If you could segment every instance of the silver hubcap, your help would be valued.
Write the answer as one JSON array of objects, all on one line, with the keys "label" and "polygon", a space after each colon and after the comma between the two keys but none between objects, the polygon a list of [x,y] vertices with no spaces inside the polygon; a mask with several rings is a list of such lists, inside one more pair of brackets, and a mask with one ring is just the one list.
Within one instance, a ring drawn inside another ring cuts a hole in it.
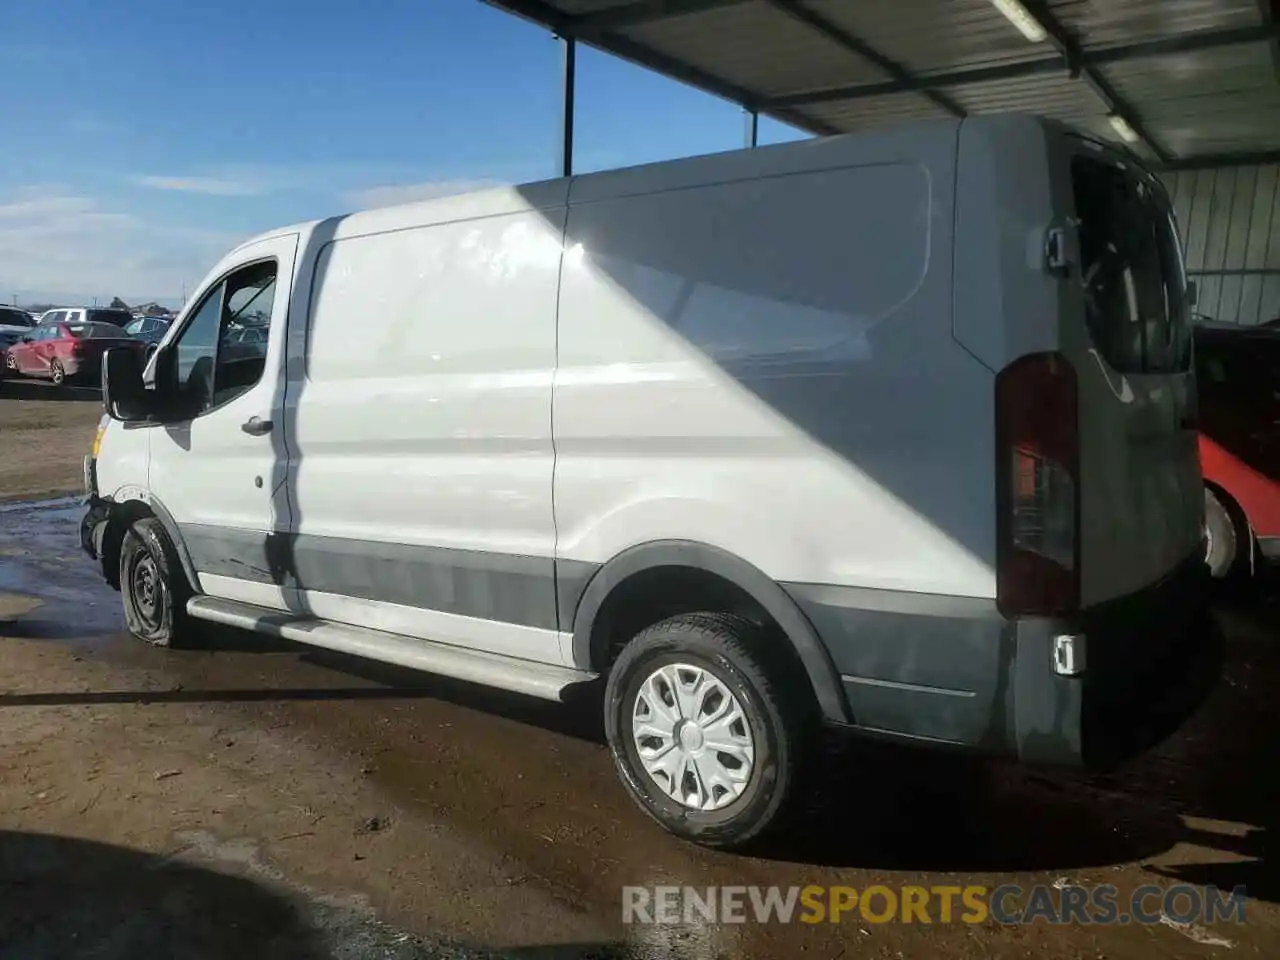
[{"label": "silver hubcap", "polygon": [[632,716],[632,734],[640,760],[649,776],[667,795],[689,808],[705,811],[716,811],[737,799],[748,784],[753,769],[754,749],[750,726],[741,705],[720,679],[701,667],[677,663],[662,666],[647,677],[636,695]]}]

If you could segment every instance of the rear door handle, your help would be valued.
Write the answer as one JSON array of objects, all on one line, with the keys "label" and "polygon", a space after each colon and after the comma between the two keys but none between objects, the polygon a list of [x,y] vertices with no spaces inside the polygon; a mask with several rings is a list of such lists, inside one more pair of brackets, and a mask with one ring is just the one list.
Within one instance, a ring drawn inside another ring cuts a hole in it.
[{"label": "rear door handle", "polygon": [[273,426],[272,420],[268,419],[263,419],[257,416],[254,416],[242,424],[241,430],[249,435],[258,436],[265,435],[271,431]]}]

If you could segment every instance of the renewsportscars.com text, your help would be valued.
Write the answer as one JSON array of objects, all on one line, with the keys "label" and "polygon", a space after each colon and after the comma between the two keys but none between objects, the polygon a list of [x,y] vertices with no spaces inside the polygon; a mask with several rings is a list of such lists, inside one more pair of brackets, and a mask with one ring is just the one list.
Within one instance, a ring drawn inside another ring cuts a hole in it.
[{"label": "renewsportscars.com text", "polygon": [[623,887],[622,922],[630,924],[675,923],[861,923],[980,924],[991,920],[1008,926],[1043,922],[1053,924],[1157,924],[1164,918],[1179,923],[1244,922],[1246,894],[1243,886],[1226,893],[1215,887],[1143,885],[1124,895],[1113,885],[1083,885],[921,886],[875,885],[860,889],[849,886],[762,887],[756,886],[686,887],[677,886]]}]

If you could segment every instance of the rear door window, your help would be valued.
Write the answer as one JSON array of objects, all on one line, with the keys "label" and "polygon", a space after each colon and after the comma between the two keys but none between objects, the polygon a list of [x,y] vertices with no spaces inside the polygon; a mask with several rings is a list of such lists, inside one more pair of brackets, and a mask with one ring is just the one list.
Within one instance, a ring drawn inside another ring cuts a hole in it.
[{"label": "rear door window", "polygon": [[126,333],[119,327],[110,323],[73,323],[66,326],[68,330],[75,339],[83,339],[123,338]]},{"label": "rear door window", "polygon": [[1169,374],[1187,371],[1190,361],[1190,328],[1187,314],[1185,274],[1171,210],[1164,192],[1150,180],[1114,162],[1081,154],[1072,159],[1072,179],[1079,237],[1087,328],[1095,347],[1110,367],[1121,373]]},{"label": "rear door window", "polygon": [[31,327],[33,323],[30,317],[22,311],[6,309],[0,309],[0,324],[25,327]]},{"label": "rear door window", "polygon": [[1246,336],[1225,336],[1218,338],[1201,338],[1195,347],[1197,382],[1202,397],[1207,399],[1220,393],[1232,399],[1262,407],[1273,408],[1280,399],[1280,336],[1275,339]]},{"label": "rear door window", "polygon": [[133,319],[132,314],[127,311],[119,310],[96,309],[88,311],[87,321],[95,323],[107,323],[122,327],[130,323]]}]

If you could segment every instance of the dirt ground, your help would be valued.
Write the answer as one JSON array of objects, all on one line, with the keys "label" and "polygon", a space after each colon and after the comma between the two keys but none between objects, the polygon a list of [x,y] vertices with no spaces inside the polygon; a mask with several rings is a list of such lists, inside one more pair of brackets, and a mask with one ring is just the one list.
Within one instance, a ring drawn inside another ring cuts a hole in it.
[{"label": "dirt ground", "polygon": [[77,388],[56,389],[42,381],[6,377],[0,381],[0,500],[41,498],[80,491],[83,487],[82,458],[88,453],[102,409],[100,393],[94,390]]},{"label": "dirt ground", "polygon": [[[563,708],[229,631],[210,631],[202,649],[165,651],[142,646],[122,634],[119,601],[77,546],[78,502],[0,503],[0,955],[25,960],[132,960],[142,957],[236,958],[643,958],[1083,958],[1274,957],[1280,955],[1280,724],[1273,704],[1280,685],[1280,603],[1256,599],[1220,614],[1231,645],[1228,672],[1209,704],[1171,741],[1115,774],[1088,777],[884,750],[833,740],[780,835],[749,856],[712,853],[669,838],[633,808],[614,777],[592,701]],[[1247,886],[1245,924],[1155,925],[842,924],[622,925],[623,885],[1045,885],[1067,883]],[[45,414],[61,425],[77,466],[5,473],[24,489],[75,486],[97,414],[95,404],[48,402]],[[10,456],[15,434],[48,451],[41,431],[4,429],[0,463]]]}]

